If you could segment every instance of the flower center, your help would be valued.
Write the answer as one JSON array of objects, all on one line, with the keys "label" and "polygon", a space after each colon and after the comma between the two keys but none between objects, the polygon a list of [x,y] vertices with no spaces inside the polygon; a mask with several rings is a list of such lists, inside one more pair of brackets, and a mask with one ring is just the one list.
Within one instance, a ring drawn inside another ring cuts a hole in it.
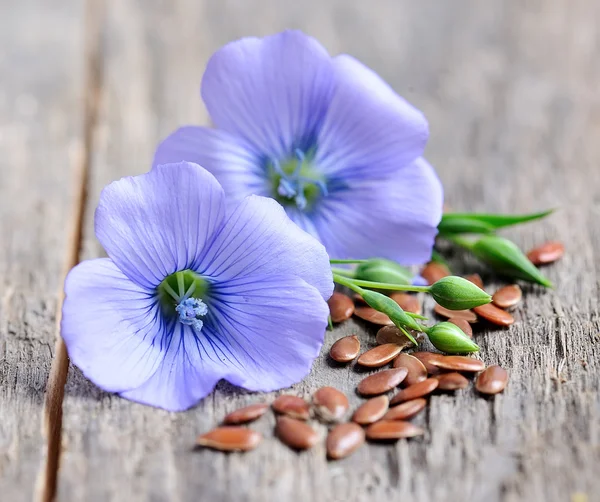
[{"label": "flower center", "polygon": [[313,203],[320,196],[326,196],[328,192],[324,177],[314,169],[312,162],[312,154],[306,155],[298,149],[296,149],[293,157],[281,163],[276,159],[271,159],[268,165],[270,169],[274,190],[274,198],[284,205],[294,203],[300,210],[304,210]]},{"label": "flower center", "polygon": [[201,331],[203,324],[201,318],[207,314],[208,310],[207,306],[203,301],[209,289],[209,283],[198,274],[190,270],[185,270],[176,272],[166,277],[158,286],[157,291],[162,308],[165,313],[170,316],[177,316],[179,321],[183,324],[192,326],[197,331]]}]

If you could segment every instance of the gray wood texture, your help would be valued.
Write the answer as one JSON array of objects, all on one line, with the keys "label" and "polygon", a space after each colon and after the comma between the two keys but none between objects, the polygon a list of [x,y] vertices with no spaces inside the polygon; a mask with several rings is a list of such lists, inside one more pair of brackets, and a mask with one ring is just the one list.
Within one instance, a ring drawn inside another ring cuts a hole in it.
[{"label": "gray wood texture", "polygon": [[45,444],[42,428],[42,409],[55,338],[55,315],[60,298],[66,257],[71,246],[70,225],[73,193],[78,190],[73,174],[81,149],[82,66],[84,62],[82,47],[83,30],[80,3],[76,1],[28,1],[0,3],[0,315],[0,499],[4,501],[32,500],[38,474],[43,471]]},{"label": "gray wood texture", "polygon": [[[478,330],[482,359],[509,369],[511,380],[504,394],[485,400],[471,390],[433,397],[426,413],[414,420],[428,430],[424,438],[394,445],[368,445],[346,460],[328,464],[322,444],[303,454],[293,453],[273,438],[274,417],[267,415],[253,426],[267,437],[256,451],[243,455],[191,450],[195,436],[217,424],[227,411],[260,400],[270,401],[278,394],[256,395],[223,384],[194,410],[173,414],[135,404],[99,391],[71,366],[65,391],[61,464],[58,473],[58,501],[253,501],[272,500],[557,501],[600,501],[600,321],[599,317],[600,215],[600,73],[598,20],[600,4],[591,0],[481,2],[476,0],[287,1],[276,0],[116,0],[98,1],[86,20],[80,2],[30,1],[3,5],[0,20],[0,236],[0,276],[3,282],[0,300],[0,500],[32,500],[34,480],[43,469],[45,440],[40,432],[44,388],[53,352],[54,319],[63,266],[73,249],[66,228],[73,217],[72,201],[80,189],[73,177],[81,148],[91,176],[81,244],[82,259],[103,255],[93,233],[93,213],[101,187],[114,179],[148,170],[156,143],[180,124],[208,122],[198,91],[204,64],[217,47],[239,36],[268,34],[289,27],[300,28],[321,40],[332,53],[349,52],[379,72],[395,89],[426,112],[432,133],[426,156],[436,167],[444,184],[447,203],[454,209],[521,212],[556,206],[560,210],[548,220],[505,233],[526,249],[550,237],[567,243],[565,259],[545,270],[556,285],[554,292],[528,286],[524,303],[515,311],[516,322],[509,330]],[[290,391],[307,397],[322,384],[345,390],[355,408],[362,400],[352,392],[363,374],[352,367],[332,367],[324,355],[333,342],[345,334],[358,333],[365,348],[373,345],[375,329],[353,319],[331,331],[309,377]],[[492,291],[498,283],[470,258],[458,253],[452,263],[457,273],[480,271]]]}]

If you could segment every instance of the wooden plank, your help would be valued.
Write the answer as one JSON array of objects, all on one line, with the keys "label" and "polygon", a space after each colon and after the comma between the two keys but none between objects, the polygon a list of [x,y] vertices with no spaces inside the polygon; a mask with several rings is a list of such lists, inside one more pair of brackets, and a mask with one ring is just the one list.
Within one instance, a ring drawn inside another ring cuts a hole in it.
[{"label": "wooden plank", "polygon": [[81,148],[82,46],[82,13],[80,3],[75,1],[41,1],[30,0],[3,6],[0,20],[0,196],[0,387],[0,499],[7,501],[32,501],[36,478],[42,466],[46,441],[42,434],[42,412],[45,388],[54,349],[56,308],[63,278],[65,254],[70,245],[68,231],[75,187],[72,170]]},{"label": "wooden plank", "polygon": [[[253,395],[225,385],[190,412],[173,414],[135,404],[98,391],[75,370],[71,372],[64,405],[66,445],[60,477],[60,500],[116,501],[267,500],[374,500],[404,497],[408,500],[526,500],[565,501],[577,492],[586,493],[591,502],[600,489],[593,467],[600,464],[599,431],[600,423],[598,333],[600,329],[597,272],[600,267],[598,221],[600,206],[597,190],[600,147],[595,139],[600,102],[595,21],[600,6],[590,0],[552,2],[405,1],[385,0],[373,6],[361,1],[301,2],[288,1],[152,2],[113,0],[103,23],[104,82],[93,167],[90,212],[103,185],[115,178],[147,170],[158,139],[180,124],[206,122],[197,91],[204,62],[222,43],[246,34],[264,34],[295,26],[317,36],[333,52],[351,52],[383,75],[396,89],[422,108],[430,119],[432,134],[428,155],[443,179],[449,203],[456,208],[498,211],[527,211],[550,206],[563,208],[548,221],[506,233],[525,247],[549,237],[567,242],[568,256],[547,271],[558,289],[547,292],[528,287],[526,301],[516,312],[517,323],[508,330],[483,332],[478,337],[486,363],[500,363],[511,371],[511,383],[503,395],[488,401],[470,391],[433,397],[427,413],[415,420],[429,431],[426,438],[392,446],[369,445],[342,462],[326,463],[322,444],[299,456],[272,439],[273,416],[262,419],[255,427],[268,438],[258,450],[242,456],[190,450],[195,435],[214,426],[228,410],[275,395]],[[352,368],[331,368],[321,356],[307,379],[293,390],[308,397],[319,385],[333,385],[347,392],[354,408],[361,400],[352,392],[362,375]],[[344,334],[359,333],[365,347],[373,343],[374,329],[351,320],[327,335],[325,349]],[[84,246],[86,258],[101,255],[88,218]],[[457,271],[481,269],[471,260],[456,256]]]}]

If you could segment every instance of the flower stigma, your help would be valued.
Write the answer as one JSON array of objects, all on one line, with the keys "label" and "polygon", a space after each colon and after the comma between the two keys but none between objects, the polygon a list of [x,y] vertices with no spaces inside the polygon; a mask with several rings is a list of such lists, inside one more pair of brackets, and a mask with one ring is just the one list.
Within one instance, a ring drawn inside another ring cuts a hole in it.
[{"label": "flower stigma", "polygon": [[206,305],[202,300],[194,298],[188,298],[183,300],[177,305],[175,309],[179,315],[179,321],[183,324],[192,326],[196,331],[200,331],[203,326],[203,321],[199,318],[203,316],[209,311]]},{"label": "flower stigma", "polygon": [[271,159],[268,165],[271,170],[271,178],[273,182],[274,192],[274,198],[283,204],[295,203],[300,210],[304,210],[320,196],[327,196],[328,190],[324,178],[312,168],[312,154],[306,155],[299,149],[295,149],[294,156],[286,161],[281,165],[277,159]]},{"label": "flower stigma", "polygon": [[208,291],[209,283],[198,274],[190,270],[186,270],[176,272],[166,277],[160,284],[157,289],[158,296],[163,309],[166,314],[172,316],[177,316],[178,321],[185,325],[191,326],[195,331],[200,331],[203,326],[203,322],[201,318],[207,314],[208,308],[203,299]]}]

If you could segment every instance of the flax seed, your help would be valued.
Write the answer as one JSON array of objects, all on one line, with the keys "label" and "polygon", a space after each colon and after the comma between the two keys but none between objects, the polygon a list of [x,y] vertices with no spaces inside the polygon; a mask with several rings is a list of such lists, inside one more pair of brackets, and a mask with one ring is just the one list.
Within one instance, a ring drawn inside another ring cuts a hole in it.
[{"label": "flax seed", "polygon": [[360,351],[360,341],[356,335],[351,335],[337,340],[332,346],[330,350],[330,357],[334,360],[341,363],[349,362],[356,358]]},{"label": "flax seed", "polygon": [[310,448],[315,445],[318,440],[318,436],[314,429],[304,422],[286,416],[282,416],[277,419],[276,430],[276,434],[283,443],[293,449],[300,450],[305,450]]},{"label": "flax seed", "polygon": [[364,378],[358,385],[357,389],[360,394],[365,395],[375,395],[382,394],[398,386],[406,376],[408,372],[405,368],[398,368],[381,371]]},{"label": "flax seed", "polygon": [[549,241],[531,250],[527,254],[527,256],[534,265],[543,265],[551,263],[561,258],[564,254],[564,246],[562,243],[555,241]]},{"label": "flax seed", "polygon": [[350,422],[335,426],[329,433],[326,440],[326,446],[327,454],[330,459],[339,459],[344,458],[350,455],[360,447],[365,441],[365,431],[358,424]]},{"label": "flax seed", "polygon": [[332,387],[322,387],[313,394],[312,402],[314,407],[315,412],[319,418],[326,422],[336,422],[342,419],[349,407],[348,399],[344,393]]},{"label": "flax seed", "polygon": [[508,381],[508,372],[499,366],[495,365],[489,367],[479,375],[476,381],[475,386],[480,393],[487,394],[496,394],[504,390]]},{"label": "flax seed", "polygon": [[488,304],[476,307],[473,310],[477,315],[485,319],[491,323],[500,326],[508,326],[514,323],[514,319],[512,315],[504,310],[501,309],[492,304]]},{"label": "flax seed", "polygon": [[426,366],[417,358],[408,354],[400,354],[394,361],[393,368],[398,368],[403,367],[407,369],[408,373],[402,384],[408,386],[418,383],[427,379],[428,372]]},{"label": "flax seed", "polygon": [[256,403],[234,411],[225,416],[223,420],[224,424],[230,425],[246,423],[257,419],[264,415],[269,406],[264,403]]},{"label": "flax seed", "polygon": [[358,358],[357,363],[366,367],[379,367],[383,366],[391,361],[400,353],[402,349],[400,346],[393,343],[380,345],[364,353]]},{"label": "flax seed", "polygon": [[307,420],[310,416],[310,406],[305,400],[299,397],[290,395],[281,395],[275,399],[271,406],[275,412],[293,418],[301,420]]},{"label": "flax seed", "polygon": [[435,390],[439,384],[438,380],[435,378],[429,378],[425,380],[401,390],[390,400],[390,406],[392,406],[407,401],[426,396]]},{"label": "flax seed", "polygon": [[200,436],[195,440],[198,446],[206,447],[222,451],[248,451],[256,448],[262,439],[262,434],[243,427],[229,426],[216,428]]},{"label": "flax seed", "polygon": [[351,317],[355,309],[352,299],[346,295],[335,291],[328,301],[332,322],[337,323],[343,322]]},{"label": "flax seed", "polygon": [[492,302],[498,307],[502,309],[508,309],[515,306],[521,301],[522,297],[522,290],[518,285],[514,284],[505,286],[496,291],[492,297]]},{"label": "flax seed", "polygon": [[377,397],[372,398],[367,401],[356,410],[352,418],[353,421],[361,425],[367,425],[375,422],[381,419],[385,414],[389,406],[389,399],[385,394]]}]

